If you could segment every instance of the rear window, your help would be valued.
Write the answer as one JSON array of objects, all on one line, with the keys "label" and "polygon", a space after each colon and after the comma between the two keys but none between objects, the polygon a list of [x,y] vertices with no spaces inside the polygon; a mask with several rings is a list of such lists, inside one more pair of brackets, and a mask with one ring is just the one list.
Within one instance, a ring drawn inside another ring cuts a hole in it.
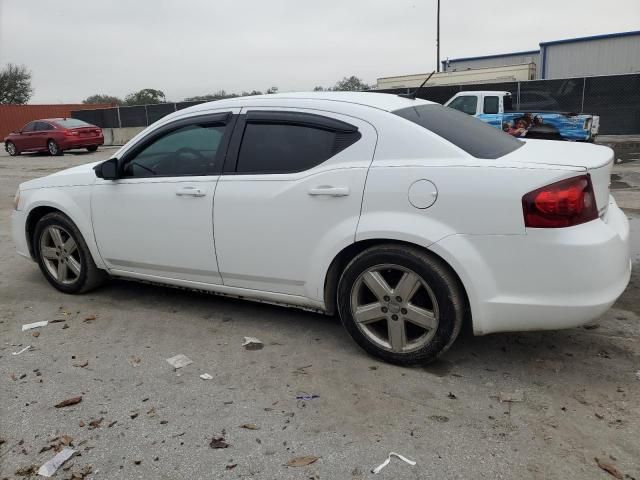
[{"label": "rear window", "polygon": [[405,108],[391,112],[429,130],[477,158],[486,159],[496,159],[514,151],[521,147],[524,143],[497,129],[475,118],[456,110],[440,105],[431,104]]},{"label": "rear window", "polygon": [[56,120],[56,124],[64,128],[70,128],[89,127],[94,126],[79,119],[68,118],[60,120]]}]

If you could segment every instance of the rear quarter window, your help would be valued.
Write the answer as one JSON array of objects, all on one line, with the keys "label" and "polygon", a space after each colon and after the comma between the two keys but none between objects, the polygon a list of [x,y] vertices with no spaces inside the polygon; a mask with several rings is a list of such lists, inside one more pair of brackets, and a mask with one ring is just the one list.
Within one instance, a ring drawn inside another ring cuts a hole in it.
[{"label": "rear quarter window", "polygon": [[475,118],[454,109],[440,105],[430,104],[401,109],[391,112],[432,132],[477,158],[484,159],[497,159],[520,148],[524,143],[497,129]]}]

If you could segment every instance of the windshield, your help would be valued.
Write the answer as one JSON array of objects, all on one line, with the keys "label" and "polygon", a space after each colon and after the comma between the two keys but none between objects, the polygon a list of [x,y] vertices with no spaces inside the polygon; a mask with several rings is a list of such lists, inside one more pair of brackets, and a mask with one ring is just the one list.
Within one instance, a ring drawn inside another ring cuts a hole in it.
[{"label": "windshield", "polygon": [[78,119],[68,118],[57,120],[56,119],[55,123],[60,126],[64,128],[71,128],[88,127],[92,127],[93,125]]},{"label": "windshield", "polygon": [[503,156],[521,147],[524,143],[497,129],[473,117],[451,108],[435,104],[431,104],[405,108],[392,112],[397,115],[423,127],[431,131],[475,157],[483,159],[495,159]]}]

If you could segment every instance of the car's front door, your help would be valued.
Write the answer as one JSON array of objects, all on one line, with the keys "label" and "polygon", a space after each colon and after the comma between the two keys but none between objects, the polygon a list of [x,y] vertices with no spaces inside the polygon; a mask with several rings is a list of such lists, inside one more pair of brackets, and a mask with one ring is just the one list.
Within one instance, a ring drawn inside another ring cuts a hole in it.
[{"label": "car's front door", "polygon": [[44,150],[47,149],[47,141],[51,134],[54,129],[52,125],[47,122],[40,121],[36,123],[35,131],[33,135],[33,148],[36,148],[40,150]]},{"label": "car's front door", "polygon": [[359,218],[366,176],[373,157],[377,136],[374,128],[365,121],[333,113],[300,110],[244,108],[238,120],[223,173],[217,185],[214,207],[214,218],[216,250],[224,285],[321,299],[322,289],[308,282],[316,266],[324,262],[330,253],[353,242]]},{"label": "car's front door", "polygon": [[37,122],[30,122],[26,124],[15,139],[13,139],[14,143],[19,151],[23,151],[28,150],[35,148],[35,138],[34,136],[36,132],[35,130]]},{"label": "car's front door", "polygon": [[97,180],[92,187],[91,208],[94,231],[100,255],[110,270],[117,274],[153,279],[158,278],[213,284],[221,283],[216,259],[212,222],[214,191],[238,109],[226,109],[224,111],[177,120],[154,131],[127,150],[119,161],[119,180]]}]

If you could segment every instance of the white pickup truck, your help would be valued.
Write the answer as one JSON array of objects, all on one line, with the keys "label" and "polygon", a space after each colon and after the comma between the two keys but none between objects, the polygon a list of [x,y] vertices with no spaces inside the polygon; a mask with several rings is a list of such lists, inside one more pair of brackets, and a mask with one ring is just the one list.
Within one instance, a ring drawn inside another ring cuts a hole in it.
[{"label": "white pickup truck", "polygon": [[448,101],[444,105],[473,116],[514,136],[520,137],[593,142],[599,130],[599,116],[594,115],[542,110],[513,110],[511,93],[504,91],[463,91],[458,93]]}]

